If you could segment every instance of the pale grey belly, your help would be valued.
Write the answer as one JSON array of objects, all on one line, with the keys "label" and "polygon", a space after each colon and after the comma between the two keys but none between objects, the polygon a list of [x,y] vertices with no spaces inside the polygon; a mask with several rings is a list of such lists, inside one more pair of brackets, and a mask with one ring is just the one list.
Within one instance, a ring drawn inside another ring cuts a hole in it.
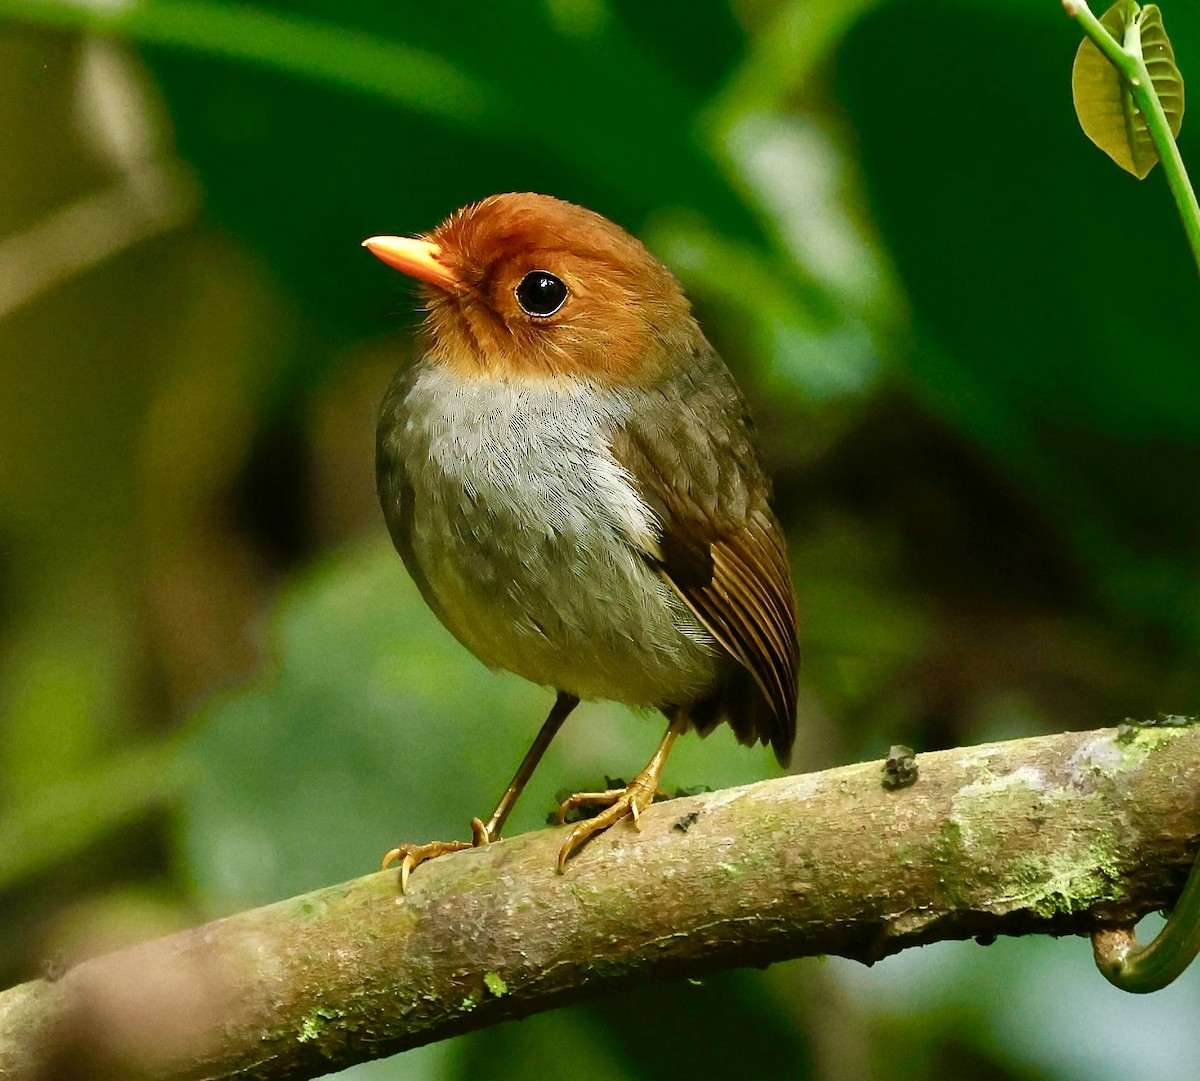
[{"label": "pale grey belly", "polygon": [[[406,431],[410,443],[405,452],[412,504],[405,509],[411,557],[442,622],[486,664],[585,698],[606,698],[644,706],[691,702],[712,688],[718,673],[717,647],[674,592],[653,570],[633,542],[638,532],[653,528],[652,518],[611,456],[601,428],[607,411],[572,398],[547,402],[525,389],[498,403],[493,394],[482,404],[460,394],[423,401],[418,382]],[[450,415],[456,409],[471,410],[470,425]],[[560,423],[542,431],[548,410]],[[587,406],[574,418],[571,407]]]},{"label": "pale grey belly", "polygon": [[709,688],[716,677],[714,651],[694,619],[670,589],[631,550],[597,545],[595,538],[567,535],[546,536],[502,529],[495,533],[496,522],[449,523],[434,509],[418,514],[413,550],[448,629],[486,664],[585,698],[609,698],[641,706],[693,700]]}]

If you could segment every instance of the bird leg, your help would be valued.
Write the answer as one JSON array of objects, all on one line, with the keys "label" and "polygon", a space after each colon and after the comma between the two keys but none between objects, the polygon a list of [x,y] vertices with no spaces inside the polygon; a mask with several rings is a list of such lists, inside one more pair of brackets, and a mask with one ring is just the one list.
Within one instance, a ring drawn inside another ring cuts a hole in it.
[{"label": "bird leg", "polygon": [[560,691],[547,718],[486,823],[476,817],[471,819],[472,841],[429,842],[424,844],[403,844],[389,851],[382,860],[382,868],[386,869],[393,860],[400,859],[401,892],[406,894],[410,875],[419,864],[442,855],[482,846],[499,839],[501,830],[524,788],[560,727],[580,701],[576,696]]},{"label": "bird leg", "polygon": [[675,740],[687,729],[689,721],[685,710],[678,709],[671,716],[668,728],[649,763],[625,788],[596,792],[577,793],[566,800],[559,806],[558,821],[562,824],[568,811],[576,807],[590,805],[607,805],[606,809],[594,817],[580,822],[574,827],[560,850],[557,865],[558,872],[562,873],[570,856],[589,839],[626,817],[630,817],[635,828],[640,828],[640,813],[652,803],[659,790],[660,777]]}]

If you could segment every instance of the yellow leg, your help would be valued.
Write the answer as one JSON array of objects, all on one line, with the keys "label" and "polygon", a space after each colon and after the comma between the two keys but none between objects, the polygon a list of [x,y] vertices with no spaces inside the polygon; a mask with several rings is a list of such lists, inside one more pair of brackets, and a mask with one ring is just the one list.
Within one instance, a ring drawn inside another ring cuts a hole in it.
[{"label": "yellow leg", "polygon": [[584,805],[609,805],[599,815],[576,824],[560,851],[557,863],[557,872],[562,873],[570,856],[589,839],[626,817],[631,818],[635,828],[640,828],[639,821],[641,812],[652,803],[659,790],[660,777],[675,741],[687,729],[688,719],[684,710],[679,710],[672,718],[665,734],[649,763],[624,789],[615,789],[602,792],[580,793],[571,796],[560,805],[558,816],[561,823],[569,810]]},{"label": "yellow leg", "polygon": [[382,868],[386,869],[393,860],[400,859],[401,892],[406,892],[410,875],[419,864],[439,856],[478,847],[499,839],[500,832],[523,790],[558,730],[580,700],[575,696],[560,691],[551,711],[512,779],[486,823],[477,818],[471,819],[472,841],[429,842],[424,844],[404,844],[390,850],[382,859]]}]

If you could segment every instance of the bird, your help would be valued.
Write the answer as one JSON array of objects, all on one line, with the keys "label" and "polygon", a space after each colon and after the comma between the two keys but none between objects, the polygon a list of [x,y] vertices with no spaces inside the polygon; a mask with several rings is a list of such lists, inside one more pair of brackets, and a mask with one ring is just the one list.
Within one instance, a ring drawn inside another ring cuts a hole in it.
[{"label": "bird", "polygon": [[795,596],[785,542],[749,409],[728,368],[706,337],[676,276],[635,237],[597,212],[548,195],[513,191],[462,207],[425,235],[370,237],[362,245],[385,264],[419,281],[425,310],[419,359],[398,371],[382,400],[376,436],[376,485],[390,537],[427,604],[451,634],[482,662],[557,691],[548,716],[488,820],[471,819],[472,839],[399,845],[386,855],[383,867],[399,859],[402,892],[415,868],[429,859],[494,842],[553,737],[581,700],[608,700],[661,711],[668,725],[652,759],[630,782],[605,791],[576,793],[559,807],[559,823],[573,807],[601,808],[573,826],[558,852],[558,873],[583,843],[626,818],[634,825],[658,793],[662,770],[677,739],[691,729],[703,736],[727,720],[741,745],[768,744],[785,767],[795,739],[800,656]]}]

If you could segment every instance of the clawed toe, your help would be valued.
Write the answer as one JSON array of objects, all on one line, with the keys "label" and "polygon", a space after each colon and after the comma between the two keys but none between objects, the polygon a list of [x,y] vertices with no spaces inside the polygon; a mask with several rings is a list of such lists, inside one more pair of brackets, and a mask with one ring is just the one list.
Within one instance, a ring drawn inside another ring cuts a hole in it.
[{"label": "clawed toe", "polygon": [[458,841],[436,841],[423,844],[405,844],[392,849],[382,858],[381,869],[386,870],[394,860],[400,860],[400,884],[402,893],[407,893],[409,879],[413,870],[422,863],[440,856],[483,846],[491,842],[493,838],[487,827],[478,817],[471,819],[471,826],[473,838],[472,842]]},{"label": "clawed toe", "polygon": [[640,813],[652,803],[658,791],[657,779],[640,775],[625,789],[614,789],[603,792],[579,793],[570,797],[560,805],[558,817],[561,823],[569,810],[582,806],[609,804],[599,814],[576,824],[560,850],[557,865],[558,872],[562,873],[568,860],[574,852],[592,837],[604,831],[624,818],[630,818],[634,827],[640,829]]},{"label": "clawed toe", "polygon": [[422,863],[444,855],[477,847],[470,842],[458,841],[444,842],[436,841],[422,844],[405,844],[391,850],[383,858],[382,869],[386,869],[396,859],[400,859],[400,885],[402,893],[407,893],[409,879],[413,870]]}]

